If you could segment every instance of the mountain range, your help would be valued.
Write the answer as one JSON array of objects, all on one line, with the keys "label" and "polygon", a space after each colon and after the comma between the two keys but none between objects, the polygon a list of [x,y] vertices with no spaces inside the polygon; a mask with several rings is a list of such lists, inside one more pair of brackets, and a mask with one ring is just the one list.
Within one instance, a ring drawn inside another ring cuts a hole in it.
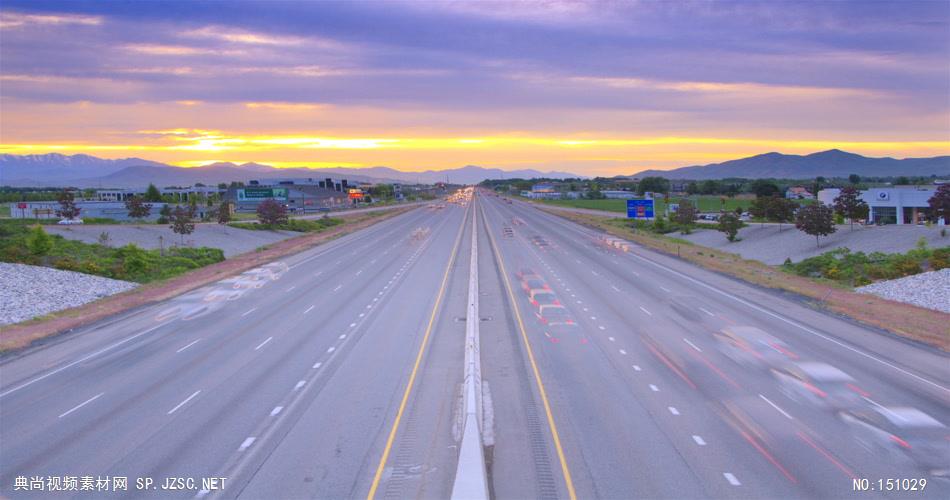
[{"label": "mountain range", "polygon": [[896,159],[888,157],[882,158],[874,158],[835,149],[805,155],[789,155],[773,152],[725,162],[698,166],[691,166],[668,170],[647,170],[636,173],[632,177],[660,176],[670,179],[681,179],[698,180],[731,178],[780,178],[797,179],[814,178],[819,176],[830,177],[846,177],[853,173],[865,177],[902,176],[950,176],[950,156],[940,156],[929,158],[916,158]]},{"label": "mountain range", "polygon": [[203,184],[271,178],[320,178],[328,176],[362,182],[393,182],[433,184],[437,182],[460,184],[475,184],[487,179],[510,178],[583,178],[576,174],[565,172],[542,172],[534,169],[508,171],[471,165],[454,169],[408,172],[380,166],[365,168],[278,168],[256,163],[237,164],[226,162],[210,164],[199,167],[184,168],[138,158],[130,158],[111,160],[80,154],[68,156],[56,153],[35,155],[0,154],[0,185],[17,186],[57,186],[120,188],[140,187],[151,182],[160,186]]}]

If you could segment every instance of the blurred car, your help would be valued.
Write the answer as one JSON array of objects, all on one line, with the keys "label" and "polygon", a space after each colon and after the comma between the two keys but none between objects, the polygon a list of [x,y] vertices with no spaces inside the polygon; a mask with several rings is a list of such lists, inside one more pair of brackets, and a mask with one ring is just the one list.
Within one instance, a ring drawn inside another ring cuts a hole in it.
[{"label": "blurred car", "polygon": [[547,288],[543,288],[539,289],[532,289],[528,291],[528,297],[531,304],[535,306],[546,305],[560,305],[555,293]]},{"label": "blurred car", "polygon": [[531,279],[535,279],[544,280],[539,274],[535,273],[532,269],[528,268],[522,268],[516,273],[516,277],[521,280],[524,281]]},{"label": "blurred car", "polygon": [[523,280],[521,282],[522,287],[525,292],[527,292],[533,289],[550,289],[545,280],[538,277],[531,277],[531,278]]},{"label": "blurred car", "polygon": [[546,304],[538,307],[538,312],[535,313],[541,323],[549,326],[566,325],[574,326],[575,322],[570,314],[564,306],[553,304]]},{"label": "blurred car", "polygon": [[950,472],[950,429],[930,415],[918,409],[910,407],[887,407],[876,406],[865,409],[839,412],[842,421],[849,426],[849,430],[858,443],[873,453],[883,453],[891,457],[910,462],[919,468],[931,474],[946,477]]},{"label": "blurred car", "polygon": [[59,225],[79,225],[84,224],[84,223],[83,219],[63,219],[59,221],[56,223]]},{"label": "blurred car", "polygon": [[777,379],[784,394],[794,401],[807,403],[820,408],[838,410],[861,407],[867,404],[862,397],[863,392],[854,384],[855,380],[851,376],[839,369],[826,363],[816,362],[801,362],[787,364],[771,369],[773,376]]},{"label": "blurred car", "polygon": [[798,358],[790,350],[786,344],[758,328],[749,326],[728,326],[714,334],[722,353],[740,365],[763,368],[769,368]]}]

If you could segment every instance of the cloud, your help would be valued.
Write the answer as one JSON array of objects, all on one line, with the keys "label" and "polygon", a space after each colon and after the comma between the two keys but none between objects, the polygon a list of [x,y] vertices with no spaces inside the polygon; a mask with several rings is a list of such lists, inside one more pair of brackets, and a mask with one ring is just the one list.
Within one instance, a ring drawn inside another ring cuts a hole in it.
[{"label": "cloud", "polygon": [[5,29],[11,29],[47,25],[72,25],[95,26],[102,24],[103,19],[99,16],[78,15],[70,14],[33,14],[17,12],[0,12],[0,28]]}]

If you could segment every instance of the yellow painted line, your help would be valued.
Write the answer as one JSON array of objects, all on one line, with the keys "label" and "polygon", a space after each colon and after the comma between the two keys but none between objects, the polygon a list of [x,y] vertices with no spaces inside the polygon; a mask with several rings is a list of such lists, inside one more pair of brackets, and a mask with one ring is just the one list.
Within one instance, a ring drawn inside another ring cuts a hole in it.
[{"label": "yellow painted line", "polygon": [[378,466],[367,497],[368,500],[373,500],[377,490],[400,423],[413,387],[415,379],[429,339],[440,304],[443,298],[450,270],[456,259],[465,223],[468,218],[468,209],[466,213],[456,238],[450,258],[446,267],[438,293],[417,355],[395,419],[389,434]]},{"label": "yellow painted line", "polygon": [[505,267],[504,262],[491,231],[487,227],[487,220],[484,209],[480,207],[483,215],[482,220],[485,225],[493,251],[499,264],[506,288],[528,356],[543,405],[564,478],[567,491],[571,500],[577,499],[572,479],[562,447],[557,429],[546,393],[523,322]]}]

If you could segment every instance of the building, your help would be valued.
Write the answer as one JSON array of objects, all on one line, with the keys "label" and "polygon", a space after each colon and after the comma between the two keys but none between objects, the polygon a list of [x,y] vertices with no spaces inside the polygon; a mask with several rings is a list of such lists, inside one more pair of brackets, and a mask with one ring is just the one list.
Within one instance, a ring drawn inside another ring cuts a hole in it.
[{"label": "building", "polygon": [[[937,186],[891,186],[893,187],[873,188],[861,192],[860,198],[868,204],[869,208],[868,224],[915,224],[925,221],[929,212],[929,200],[934,194]],[[818,201],[831,206],[835,199],[840,193],[840,189],[831,188],[818,191]],[[946,221],[941,220],[939,224],[943,225]]]},{"label": "building", "polygon": [[[207,198],[213,195],[219,195],[228,191],[225,189],[221,189],[216,186],[191,186],[181,188],[177,187],[163,188],[159,190],[162,196],[170,196],[178,202],[184,202],[189,201],[194,196],[201,195]],[[131,188],[127,189],[102,189],[96,190],[96,200],[101,201],[125,201],[134,196],[144,196],[146,193],[146,188]]]},{"label": "building", "polygon": [[522,191],[522,196],[534,199],[559,199],[562,197],[561,193],[556,190],[554,185],[550,184],[536,184],[532,186],[531,191]]},{"label": "building", "polygon": [[[76,200],[76,205],[80,210],[80,218],[103,218],[124,221],[132,220],[128,217],[128,210],[123,201],[106,201]],[[11,218],[46,219],[59,219],[55,212],[61,207],[58,201],[34,201],[32,202],[17,202],[9,203]],[[141,219],[145,221],[156,221],[160,216],[159,211],[164,207],[166,203],[150,203],[152,207],[149,216]],[[204,216],[201,212],[198,216]]]},{"label": "building", "polygon": [[785,197],[788,199],[803,199],[812,198],[813,196],[807,189],[801,186],[793,186],[795,187],[790,187],[786,190]]},{"label": "building", "polygon": [[252,180],[244,187],[230,187],[225,195],[225,199],[234,203],[236,211],[251,212],[256,211],[259,204],[269,198],[283,204],[292,212],[306,212],[338,207],[354,203],[359,200],[350,198],[349,190],[354,187],[345,179],[288,178],[286,179],[268,179]]},{"label": "building", "polygon": [[632,191],[618,190],[605,190],[600,192],[607,198],[610,199],[631,199],[636,197],[636,192]]}]

